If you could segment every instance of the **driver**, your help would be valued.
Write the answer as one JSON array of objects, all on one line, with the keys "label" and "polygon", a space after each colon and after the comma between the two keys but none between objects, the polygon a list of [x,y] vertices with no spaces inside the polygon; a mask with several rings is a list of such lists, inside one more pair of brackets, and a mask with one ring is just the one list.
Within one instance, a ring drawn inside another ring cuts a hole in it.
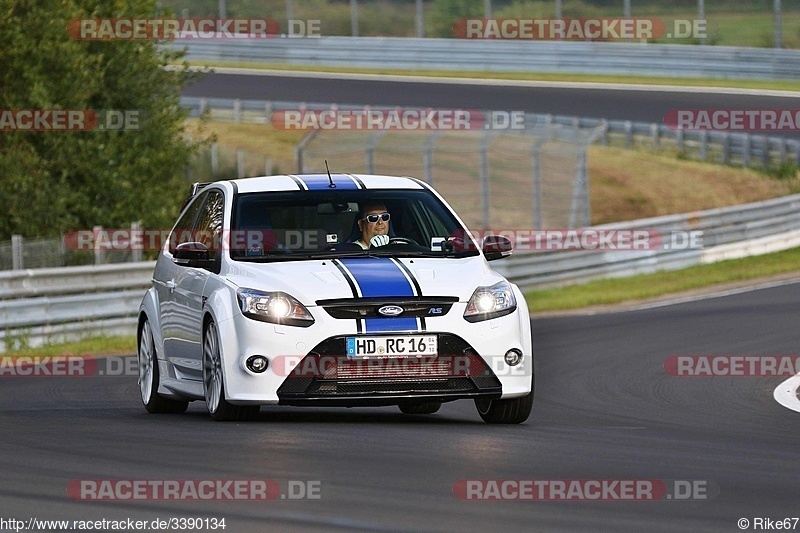
[{"label": "driver", "polygon": [[370,202],[361,207],[361,215],[357,222],[362,236],[354,242],[365,250],[371,247],[378,247],[383,246],[389,243],[389,222],[391,215],[387,210],[385,204],[378,202]]}]

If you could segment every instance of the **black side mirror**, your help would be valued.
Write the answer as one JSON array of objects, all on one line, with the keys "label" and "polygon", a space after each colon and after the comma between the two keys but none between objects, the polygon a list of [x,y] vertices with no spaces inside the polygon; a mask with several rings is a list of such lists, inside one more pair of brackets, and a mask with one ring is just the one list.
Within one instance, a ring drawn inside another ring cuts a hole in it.
[{"label": "black side mirror", "polygon": [[173,262],[178,265],[187,267],[202,268],[206,269],[211,267],[213,262],[210,258],[209,250],[207,246],[199,242],[188,242],[177,245],[173,257]]},{"label": "black side mirror", "polygon": [[513,244],[508,238],[498,235],[489,235],[484,238],[482,248],[486,260],[489,261],[500,259],[510,256],[513,250]]}]

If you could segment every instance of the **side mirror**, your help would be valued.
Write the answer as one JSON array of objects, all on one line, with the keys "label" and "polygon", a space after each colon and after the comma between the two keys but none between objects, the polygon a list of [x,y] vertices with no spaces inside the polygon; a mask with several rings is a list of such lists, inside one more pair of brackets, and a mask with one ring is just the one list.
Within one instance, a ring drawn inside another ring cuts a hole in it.
[{"label": "side mirror", "polygon": [[513,250],[513,244],[508,238],[498,235],[489,235],[484,238],[482,248],[486,260],[489,261],[500,259],[510,256]]},{"label": "side mirror", "polygon": [[213,262],[210,258],[209,250],[207,246],[199,242],[186,242],[178,245],[173,255],[173,262],[178,265],[187,267],[202,268],[210,268]]}]

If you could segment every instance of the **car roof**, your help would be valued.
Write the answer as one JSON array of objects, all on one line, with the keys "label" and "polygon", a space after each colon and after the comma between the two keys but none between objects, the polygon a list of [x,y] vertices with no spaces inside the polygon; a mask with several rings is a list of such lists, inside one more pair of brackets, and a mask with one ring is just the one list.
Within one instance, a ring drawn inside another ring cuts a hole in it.
[{"label": "car roof", "polygon": [[228,180],[241,193],[276,191],[325,190],[331,190],[330,181],[332,180],[338,190],[350,190],[407,189],[425,189],[424,185],[416,178],[379,175],[359,174],[330,174],[321,173],[319,174],[295,174],[257,177]]}]

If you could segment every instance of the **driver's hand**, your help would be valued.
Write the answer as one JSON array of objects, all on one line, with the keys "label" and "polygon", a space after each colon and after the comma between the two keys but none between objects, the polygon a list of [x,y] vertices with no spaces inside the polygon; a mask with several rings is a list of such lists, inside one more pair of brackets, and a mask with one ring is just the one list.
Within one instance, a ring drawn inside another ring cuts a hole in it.
[{"label": "driver's hand", "polygon": [[389,235],[374,235],[370,240],[370,247],[378,247],[386,245],[389,243]]}]

